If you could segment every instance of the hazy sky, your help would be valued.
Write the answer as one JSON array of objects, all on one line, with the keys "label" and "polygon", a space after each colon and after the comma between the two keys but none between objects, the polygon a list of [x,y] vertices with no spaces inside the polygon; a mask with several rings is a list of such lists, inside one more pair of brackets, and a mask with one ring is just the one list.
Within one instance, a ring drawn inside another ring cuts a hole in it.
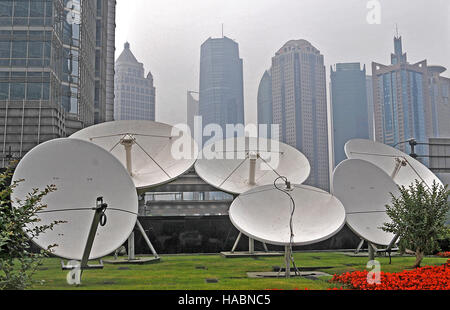
[{"label": "hazy sky", "polygon": [[[411,63],[427,59],[429,64],[442,65],[450,69],[450,0],[377,0],[381,5],[381,24],[369,24],[367,20],[369,0],[117,0],[116,58],[123,50],[123,44],[129,40],[133,52],[139,61],[144,63],[145,69],[152,72],[157,90],[156,106],[156,120],[172,124],[186,121],[186,90],[199,90],[200,45],[210,37],[221,37],[221,24],[224,23],[225,35],[237,41],[240,47],[240,54],[244,62],[244,87],[246,122],[256,122],[257,93],[259,82],[265,70],[269,69],[275,52],[291,39],[307,39],[324,55],[327,68],[327,88],[329,81],[330,65],[340,62],[360,62],[367,65],[367,73],[371,75],[371,61],[390,64],[390,54],[393,50],[393,39],[396,22],[403,40],[403,46]],[[450,70],[443,75],[450,76]]]}]

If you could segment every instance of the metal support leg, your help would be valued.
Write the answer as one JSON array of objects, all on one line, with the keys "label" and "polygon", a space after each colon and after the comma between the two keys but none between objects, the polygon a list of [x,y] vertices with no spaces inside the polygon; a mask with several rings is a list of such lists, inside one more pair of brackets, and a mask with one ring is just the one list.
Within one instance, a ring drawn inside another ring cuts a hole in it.
[{"label": "metal support leg", "polygon": [[155,250],[144,229],[138,219],[136,223],[136,224],[138,228],[142,234],[143,237],[149,247],[155,258],[159,258],[159,257]]},{"label": "metal support leg", "polygon": [[270,252],[269,251],[267,246],[266,243],[263,243],[263,246],[266,253]]},{"label": "metal support leg", "polygon": [[255,248],[254,239],[250,238],[249,239],[249,252],[250,254],[254,254],[255,252]]},{"label": "metal support leg", "polygon": [[134,230],[130,235],[128,239],[128,259],[131,260],[135,260],[135,249],[134,234]]},{"label": "metal support leg", "polygon": [[364,244],[365,240],[363,239],[361,239],[361,240],[355,251],[355,254],[358,254],[359,253],[361,249]]},{"label": "metal support leg", "polygon": [[291,250],[290,246],[286,246],[285,249],[285,258],[286,270],[285,272],[286,278],[290,278],[290,266]]},{"label": "metal support leg", "polygon": [[373,261],[375,258],[375,250],[372,244],[370,243],[368,243],[368,251],[369,261]]},{"label": "metal support leg", "polygon": [[231,253],[234,253],[241,238],[242,234],[241,232],[240,232],[235,242],[231,251]]}]

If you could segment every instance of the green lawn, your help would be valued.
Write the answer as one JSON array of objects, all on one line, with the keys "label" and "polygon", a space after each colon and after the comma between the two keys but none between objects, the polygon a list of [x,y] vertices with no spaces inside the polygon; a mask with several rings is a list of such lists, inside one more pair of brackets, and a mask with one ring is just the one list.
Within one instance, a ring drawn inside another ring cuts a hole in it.
[{"label": "green lawn", "polygon": [[[255,271],[272,271],[272,266],[279,266],[283,264],[283,257],[265,258],[256,259],[252,258],[227,259],[216,255],[208,255],[196,256],[163,256],[160,263],[145,265],[112,265],[106,264],[104,270],[88,270],[83,272],[82,285],[78,287],[68,285],[66,281],[67,271],[62,271],[59,259],[47,259],[34,278],[38,283],[31,288],[38,290],[193,290],[253,290],[276,289],[290,290],[295,289],[325,290],[337,286],[328,282],[332,277],[323,277],[318,280],[313,280],[296,278],[288,279],[283,278],[273,279],[251,279],[247,278],[246,272]],[[330,274],[341,273],[357,270],[364,270],[367,262],[367,257],[350,257],[340,253],[296,253],[294,257],[298,266],[307,267],[318,267],[333,266],[333,269],[317,269]],[[388,258],[379,256],[382,271],[391,272],[401,271],[411,266],[414,261],[414,257],[393,257],[391,266]],[[435,257],[426,257],[423,265],[436,265],[445,263],[448,259]],[[217,279],[219,283],[206,283],[206,279]],[[195,267],[205,267],[208,269],[199,269]],[[128,270],[120,270],[124,267],[129,268]]]}]

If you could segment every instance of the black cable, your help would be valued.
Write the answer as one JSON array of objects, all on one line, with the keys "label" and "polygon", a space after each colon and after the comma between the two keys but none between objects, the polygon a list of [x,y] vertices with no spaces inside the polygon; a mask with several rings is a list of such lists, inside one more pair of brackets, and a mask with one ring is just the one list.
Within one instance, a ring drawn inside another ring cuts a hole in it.
[{"label": "black cable", "polygon": [[[293,218],[296,208],[295,200],[294,200],[292,196],[288,191],[289,190],[284,190],[281,188],[277,186],[276,182],[282,178],[286,185],[290,189],[291,185],[287,178],[283,176],[280,176],[274,180],[274,186],[277,190],[286,194],[290,199],[292,203],[292,211],[290,217],[290,239],[289,243],[290,255],[289,259],[290,261],[293,265],[295,272],[296,276],[300,276],[300,273],[296,265],[293,255],[293,239],[295,235],[294,236],[293,223]],[[288,268],[288,266],[285,267]]]}]

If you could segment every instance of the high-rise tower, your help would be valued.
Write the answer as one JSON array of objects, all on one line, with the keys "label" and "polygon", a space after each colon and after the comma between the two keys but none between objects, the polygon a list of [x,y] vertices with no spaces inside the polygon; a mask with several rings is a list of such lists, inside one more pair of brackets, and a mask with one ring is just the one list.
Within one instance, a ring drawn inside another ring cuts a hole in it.
[{"label": "high-rise tower", "polygon": [[[426,60],[413,64],[407,63],[407,54],[402,52],[402,37],[394,37],[394,52],[391,56],[391,65],[384,65],[377,63],[372,63],[373,94],[374,102],[375,128],[375,140],[390,145],[397,145],[402,151],[410,152],[410,148],[408,144],[403,142],[412,138],[419,142],[426,142],[428,138],[432,136],[433,132],[432,119],[432,110],[430,102],[428,83],[427,61]],[[428,153],[426,146],[420,145],[417,149],[417,153],[424,155]]]},{"label": "high-rise tower", "polygon": [[226,37],[214,39],[210,38],[203,43],[201,47],[200,79],[199,113],[202,118],[203,126],[210,124],[217,124],[221,126],[225,135],[226,124],[244,124],[244,108],[243,85],[243,62],[239,55],[239,45],[234,41]]},{"label": "high-rise tower", "polygon": [[331,66],[331,98],[332,124],[332,134],[334,161],[335,168],[341,161],[347,159],[344,149],[345,144],[350,140],[356,138],[369,139],[369,130],[368,107],[366,83],[366,68],[361,69],[360,63],[337,63],[335,69]]},{"label": "high-rise tower", "polygon": [[286,43],[276,54],[272,59],[272,66],[271,70],[272,80],[273,124],[280,124],[280,140],[296,148],[305,154],[311,165],[311,174],[307,184],[328,190],[330,186],[329,169],[328,122],[326,84],[326,72],[324,64],[324,56],[306,40],[293,40]]},{"label": "high-rise tower", "polygon": [[118,58],[115,66],[116,70],[115,81],[115,95],[114,120],[148,120],[155,121],[155,89],[152,75],[149,71],[146,78],[143,64],[137,61],[130,49],[130,44],[125,42],[124,50]]}]

